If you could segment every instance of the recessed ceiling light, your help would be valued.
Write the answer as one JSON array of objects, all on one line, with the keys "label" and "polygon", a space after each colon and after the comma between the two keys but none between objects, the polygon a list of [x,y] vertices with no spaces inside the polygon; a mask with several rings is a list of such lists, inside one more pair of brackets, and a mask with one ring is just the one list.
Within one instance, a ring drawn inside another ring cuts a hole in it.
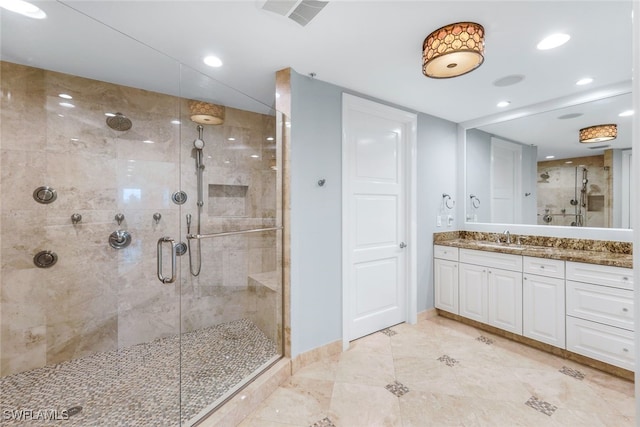
[{"label": "recessed ceiling light", "polygon": [[499,108],[505,107],[509,105],[510,105],[510,101],[500,101],[497,105],[497,107],[501,107]]},{"label": "recessed ceiling light", "polygon": [[62,102],[58,104],[61,106],[67,108],[74,108],[75,106],[76,105],[66,102]]},{"label": "recessed ceiling light", "polygon": [[259,158],[259,155],[253,154],[255,155],[251,155],[250,157],[255,158]]},{"label": "recessed ceiling light", "polygon": [[593,79],[591,78],[582,78],[576,82],[576,85],[584,85],[589,84],[593,82]]},{"label": "recessed ceiling light", "polygon": [[174,120],[172,120],[171,123],[174,124],[178,125],[181,124],[181,121],[176,119]]},{"label": "recessed ceiling light", "polygon": [[549,36],[544,39],[538,43],[537,48],[540,50],[546,50],[555,48],[560,46],[566,43],[570,38],[569,34],[557,33]]},{"label": "recessed ceiling light", "polygon": [[215,56],[208,56],[203,59],[203,60],[205,64],[211,67],[221,67],[223,64],[220,58],[219,58]]},{"label": "recessed ceiling light", "polygon": [[38,19],[42,19],[46,18],[46,13],[38,7],[32,4],[22,0],[0,0],[0,8],[2,8],[22,15],[31,18]]},{"label": "recessed ceiling light", "polygon": [[235,138],[234,137],[233,137],[226,138],[230,141],[235,141]]},{"label": "recessed ceiling light", "polygon": [[544,157],[546,158],[544,159],[553,159],[556,157],[553,155],[549,155]]},{"label": "recessed ceiling light", "polygon": [[143,143],[152,144],[154,144],[154,141],[150,140],[144,140]]},{"label": "recessed ceiling light", "polygon": [[265,139],[268,141],[274,141],[274,138],[273,137],[269,137]]},{"label": "recessed ceiling light", "polygon": [[61,98],[66,99],[70,99],[74,98],[70,95],[63,93],[62,93],[58,95]]},{"label": "recessed ceiling light", "polygon": [[620,117],[625,117],[632,116],[634,114],[634,110],[627,110],[619,114]]}]

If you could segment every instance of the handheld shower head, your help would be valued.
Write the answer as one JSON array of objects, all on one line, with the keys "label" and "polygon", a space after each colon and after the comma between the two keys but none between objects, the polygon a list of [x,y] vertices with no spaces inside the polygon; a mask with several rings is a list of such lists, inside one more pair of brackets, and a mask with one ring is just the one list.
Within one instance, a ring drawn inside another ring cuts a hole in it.
[{"label": "handheld shower head", "polygon": [[190,233],[191,221],[192,217],[191,214],[186,214],[186,221],[187,229],[187,233]]},{"label": "handheld shower head", "polygon": [[203,128],[202,124],[197,126],[198,133],[198,137],[194,142],[194,146],[197,150],[201,150],[203,149],[205,144],[203,138]]}]

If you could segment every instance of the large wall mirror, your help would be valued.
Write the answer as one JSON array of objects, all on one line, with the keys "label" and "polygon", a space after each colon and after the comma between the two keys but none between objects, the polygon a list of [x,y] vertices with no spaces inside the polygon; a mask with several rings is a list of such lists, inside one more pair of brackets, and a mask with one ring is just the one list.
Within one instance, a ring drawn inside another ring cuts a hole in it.
[{"label": "large wall mirror", "polygon": [[[526,232],[557,235],[622,236],[630,238],[634,188],[632,177],[632,139],[633,105],[631,84],[632,32],[629,4],[615,3],[621,7],[611,11],[610,21],[618,21],[613,29],[600,31],[602,46],[591,46],[591,51],[582,47],[568,47],[562,54],[583,65],[585,70],[591,70],[591,64],[601,66],[591,85],[579,86],[571,84],[584,76],[576,75],[576,70],[560,66],[555,69],[550,86],[560,81],[568,83],[556,97],[536,104],[512,109],[502,114],[496,113],[460,124],[464,153],[461,163],[464,176],[458,188],[463,192],[458,197],[459,214],[467,230],[494,231],[506,224]],[[580,130],[598,125],[614,125],[617,133],[614,139],[590,142],[580,142]],[[607,49],[612,56],[606,60],[592,53],[602,47],[618,45],[617,49]],[[495,81],[497,96],[517,92],[505,89]],[[571,31],[577,32],[581,25],[577,21]],[[585,8],[584,12],[589,18],[593,14]],[[518,63],[517,53],[514,53],[513,63]],[[576,229],[592,230],[582,232]]]},{"label": "large wall mirror", "polygon": [[[467,222],[611,228],[630,228],[630,216],[632,189],[631,171],[632,117],[626,114],[633,110],[631,92],[602,97],[592,101],[466,130],[466,189],[465,218]],[[616,124],[617,134],[615,139],[608,141],[579,143],[579,130],[598,124]]]}]

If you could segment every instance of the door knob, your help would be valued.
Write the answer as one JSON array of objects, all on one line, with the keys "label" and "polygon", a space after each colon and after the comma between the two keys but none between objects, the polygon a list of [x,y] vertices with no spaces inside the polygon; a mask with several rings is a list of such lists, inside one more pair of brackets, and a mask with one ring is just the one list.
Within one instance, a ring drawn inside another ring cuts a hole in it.
[{"label": "door knob", "polygon": [[401,249],[405,248],[407,246],[405,242],[401,242],[399,246]]}]

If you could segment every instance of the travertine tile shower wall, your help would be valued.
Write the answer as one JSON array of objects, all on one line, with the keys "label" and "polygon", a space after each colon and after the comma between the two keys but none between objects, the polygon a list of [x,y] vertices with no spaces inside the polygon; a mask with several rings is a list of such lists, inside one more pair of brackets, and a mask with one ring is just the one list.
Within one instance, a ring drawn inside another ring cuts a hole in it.
[{"label": "travertine tile shower wall", "polygon": [[[276,271],[276,236],[271,233],[202,241],[202,273],[196,278],[189,274],[188,256],[180,258],[180,281],[165,286],[156,278],[156,246],[158,238],[167,235],[186,242],[185,214],[196,216],[196,180],[192,141],[197,137],[196,125],[189,121],[187,100],[132,88],[4,62],[1,63],[1,212],[0,375],[6,375],[99,352],[120,348],[245,317],[265,317],[256,313],[260,305],[255,288],[248,285],[250,274]],[[276,210],[276,174],[271,167],[276,144],[265,140],[274,134],[275,117],[228,108],[224,126],[204,126],[205,187],[202,232],[210,232],[275,225]],[[243,217],[210,217],[209,185],[246,187]],[[131,119],[134,127],[123,133],[107,127],[105,112],[121,112]],[[121,228],[133,234],[130,247],[118,251],[108,246],[108,234]],[[59,198],[48,206],[34,202],[32,192],[42,184],[56,188]],[[31,259],[39,250],[52,250],[60,256],[56,265],[47,269],[36,268]],[[183,189],[190,197],[181,208],[172,202],[171,194]],[[60,106],[60,92],[72,95],[74,108]],[[73,226],[70,218],[73,213],[82,214],[82,222]],[[120,227],[114,218],[118,212],[126,216]],[[163,216],[157,225],[152,218],[156,211]],[[264,332],[272,338],[278,335],[273,329]],[[179,118],[182,124],[170,123]]]}]

